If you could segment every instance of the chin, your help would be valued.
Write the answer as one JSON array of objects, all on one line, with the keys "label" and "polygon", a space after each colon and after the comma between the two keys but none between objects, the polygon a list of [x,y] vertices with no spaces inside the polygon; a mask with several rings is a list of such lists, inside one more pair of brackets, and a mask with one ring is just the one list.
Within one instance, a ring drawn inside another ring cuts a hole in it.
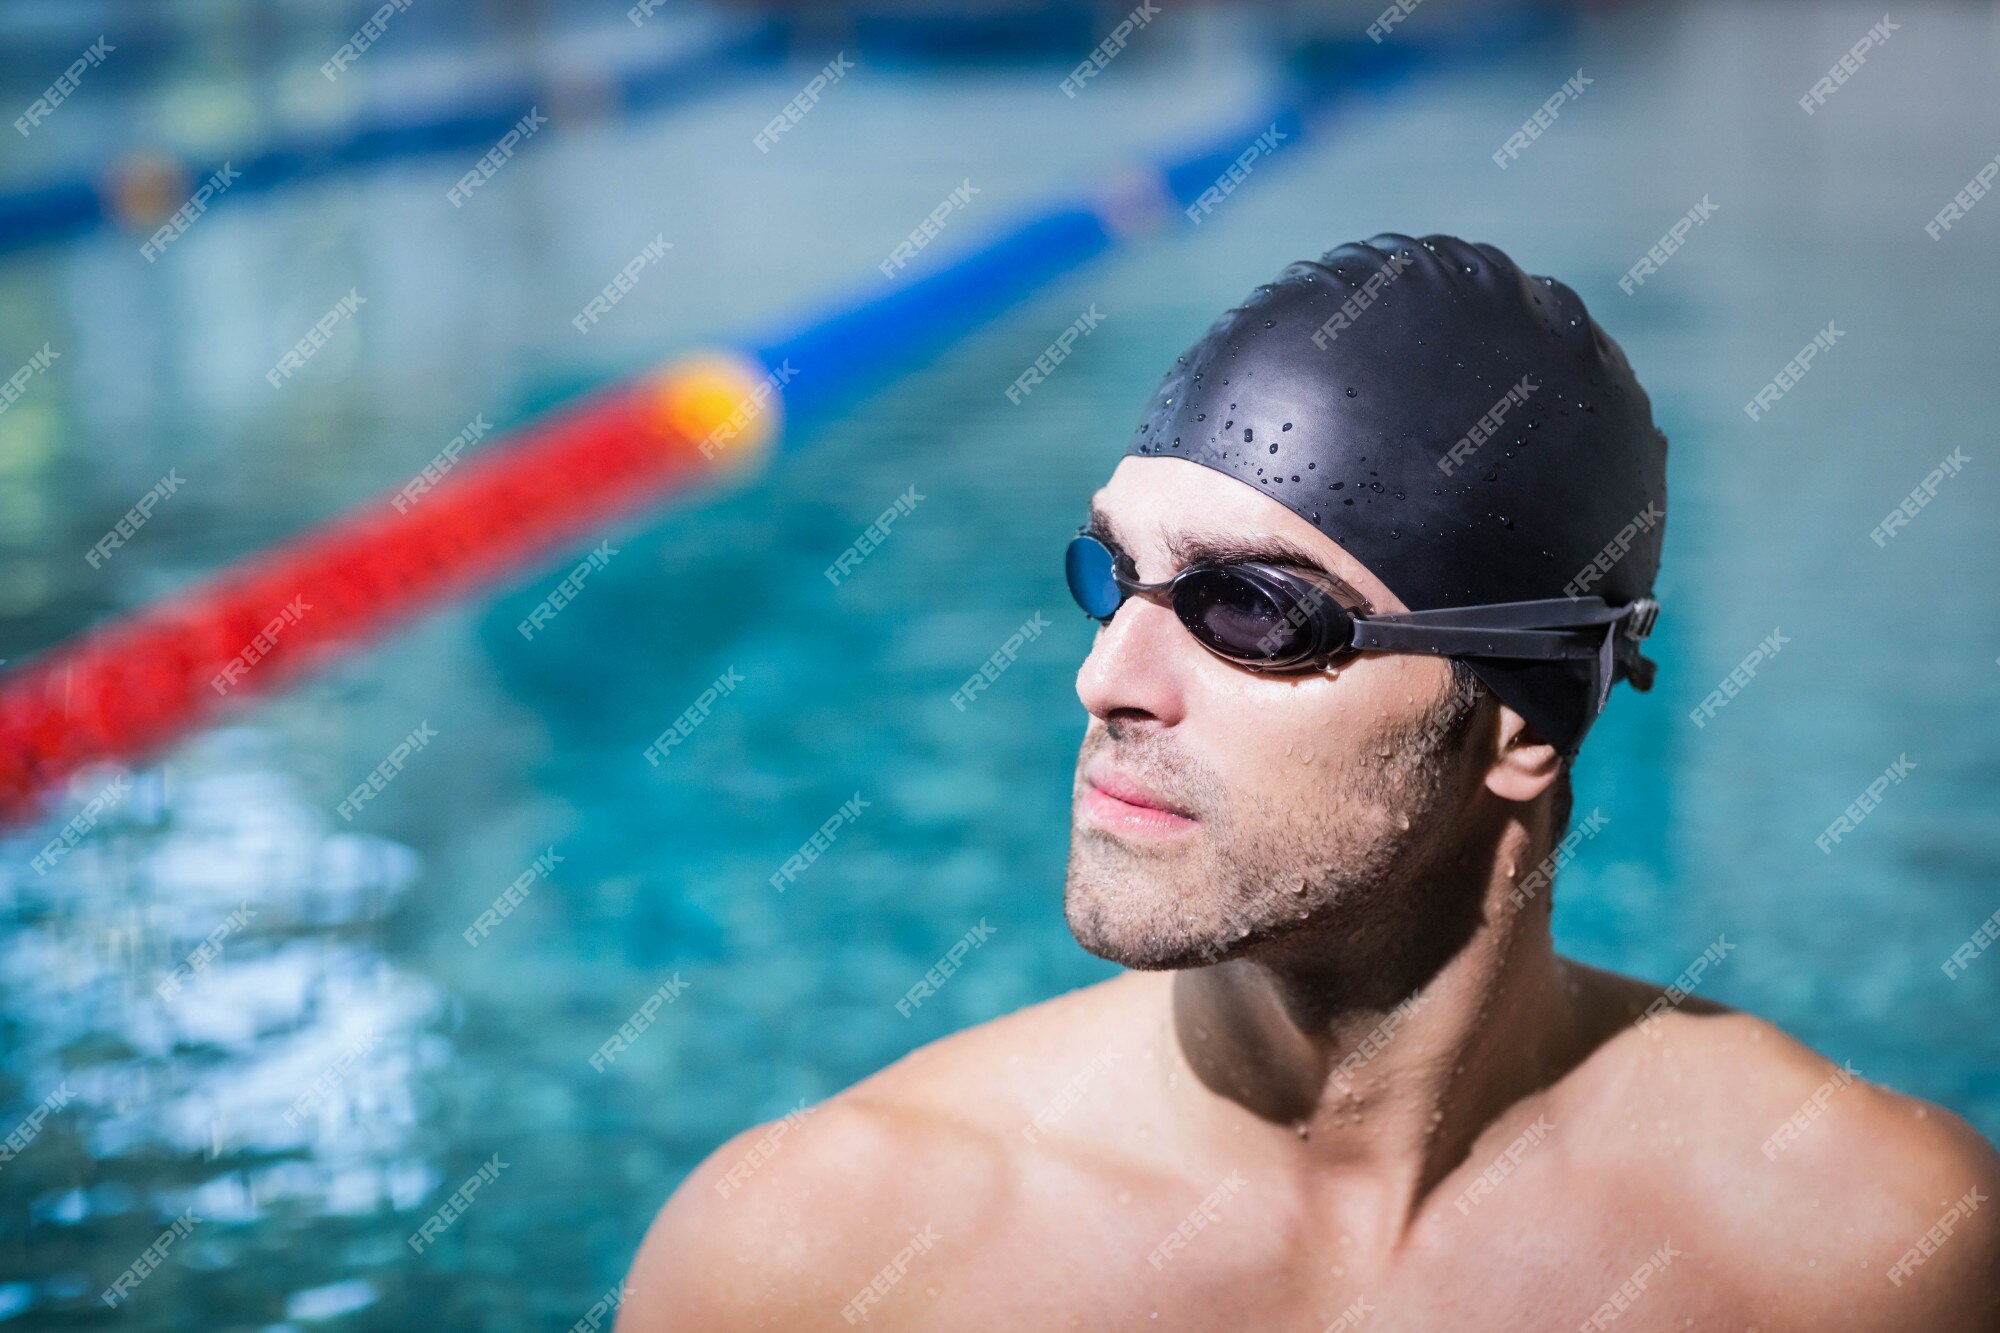
[{"label": "chin", "polygon": [[1271,933],[1218,901],[1215,877],[1205,857],[1148,855],[1094,830],[1079,828],[1073,836],[1063,904],[1068,928],[1081,947],[1092,954],[1135,970],[1176,970],[1209,966],[1243,951]]},{"label": "chin", "polygon": [[1092,954],[1133,969],[1152,970],[1174,966],[1172,959],[1189,950],[1178,946],[1176,937],[1185,933],[1185,922],[1175,920],[1169,876],[1160,874],[1113,838],[1079,824],[1073,831],[1064,895],[1066,925],[1081,947]]}]

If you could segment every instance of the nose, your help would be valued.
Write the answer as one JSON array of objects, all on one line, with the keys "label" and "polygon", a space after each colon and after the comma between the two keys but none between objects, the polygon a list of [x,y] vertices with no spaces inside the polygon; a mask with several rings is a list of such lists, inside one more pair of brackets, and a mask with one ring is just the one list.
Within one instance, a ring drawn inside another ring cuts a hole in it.
[{"label": "nose", "polygon": [[1187,654],[1202,651],[1171,610],[1139,598],[1130,598],[1099,631],[1078,673],[1076,686],[1079,699],[1092,715],[1102,721],[1155,721],[1168,727],[1185,718]]}]

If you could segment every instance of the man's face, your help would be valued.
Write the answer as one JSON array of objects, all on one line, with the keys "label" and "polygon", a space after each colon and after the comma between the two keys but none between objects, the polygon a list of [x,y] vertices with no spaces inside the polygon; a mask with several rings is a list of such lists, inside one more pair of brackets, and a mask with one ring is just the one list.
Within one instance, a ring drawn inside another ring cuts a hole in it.
[{"label": "man's face", "polygon": [[[1391,897],[1420,892],[1417,882],[1451,859],[1463,835],[1452,817],[1472,799],[1483,775],[1460,712],[1448,711],[1454,692],[1446,659],[1366,653],[1308,675],[1255,674],[1203,649],[1169,608],[1133,598],[1100,631],[1078,675],[1077,691],[1091,718],[1078,756],[1065,907],[1071,931],[1093,953],[1138,969],[1201,966],[1300,932],[1362,929],[1408,915]],[[1185,459],[1126,457],[1092,501],[1113,545],[1130,556],[1144,582],[1167,580],[1214,543],[1284,543],[1366,596],[1376,611],[1407,610],[1382,582],[1301,517],[1240,481]]]}]

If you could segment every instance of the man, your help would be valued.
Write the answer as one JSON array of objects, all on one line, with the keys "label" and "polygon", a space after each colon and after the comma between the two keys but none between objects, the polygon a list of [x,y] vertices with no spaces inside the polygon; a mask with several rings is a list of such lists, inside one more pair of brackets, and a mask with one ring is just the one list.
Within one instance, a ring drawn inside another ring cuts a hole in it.
[{"label": "man", "polygon": [[1090,717],[1077,768],[1066,917],[1084,947],[1136,970],[929,1046],[817,1108],[777,1139],[757,1128],[717,1150],[662,1211],[635,1264],[621,1326],[629,1330],[844,1329],[1094,1330],[2000,1330],[2000,1157],[1955,1115],[1870,1085],[1752,1017],[1560,958],[1551,947],[1549,880],[1569,816],[1569,762],[1617,679],[1644,688],[1664,504],[1665,443],[1622,353],[1565,285],[1526,275],[1493,247],[1386,234],[1295,266],[1220,319],[1172,370],[1069,553],[1071,591],[1102,627],[1076,685]]}]

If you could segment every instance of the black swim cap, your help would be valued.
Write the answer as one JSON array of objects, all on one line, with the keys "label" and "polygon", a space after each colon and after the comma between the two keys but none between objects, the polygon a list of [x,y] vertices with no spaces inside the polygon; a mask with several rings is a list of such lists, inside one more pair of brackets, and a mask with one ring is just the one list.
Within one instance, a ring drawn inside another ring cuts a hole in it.
[{"label": "black swim cap", "polygon": [[[1299,513],[1371,570],[1413,611],[1591,595],[1618,607],[1651,595],[1665,522],[1665,440],[1620,348],[1589,316],[1577,294],[1555,279],[1527,275],[1496,248],[1439,235],[1418,239],[1390,232],[1296,263],[1217,320],[1164,377],[1126,453],[1189,459],[1236,477]],[[1542,662],[1465,657],[1483,682],[1565,754],[1574,754],[1617,678],[1649,688],[1652,667],[1632,651],[1605,672],[1597,660]]]}]

